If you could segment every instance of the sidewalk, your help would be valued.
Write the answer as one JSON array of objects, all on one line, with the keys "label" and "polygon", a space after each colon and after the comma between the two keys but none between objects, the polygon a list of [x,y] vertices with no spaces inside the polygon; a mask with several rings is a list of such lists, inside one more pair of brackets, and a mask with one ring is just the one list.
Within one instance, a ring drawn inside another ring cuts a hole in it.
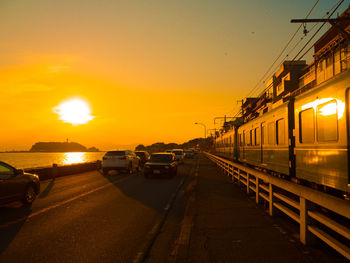
[{"label": "sidewalk", "polygon": [[283,230],[266,214],[240,189],[238,185],[232,183],[228,177],[224,176],[217,166],[204,156],[200,156],[199,169],[194,193],[195,199],[191,206],[192,213],[194,210],[193,225],[188,252],[188,262],[199,262],[203,263],[208,262],[284,262],[330,262],[331,257],[321,258],[310,255],[308,250],[299,243],[297,239],[289,238],[288,235],[283,234]]}]

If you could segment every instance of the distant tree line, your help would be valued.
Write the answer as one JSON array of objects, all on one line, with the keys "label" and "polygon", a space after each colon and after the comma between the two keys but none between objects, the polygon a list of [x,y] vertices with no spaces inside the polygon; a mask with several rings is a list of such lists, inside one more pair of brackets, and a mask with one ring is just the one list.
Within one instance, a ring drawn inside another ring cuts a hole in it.
[{"label": "distant tree line", "polygon": [[136,145],[135,151],[146,151],[151,153],[158,152],[163,152],[167,150],[176,149],[181,149],[200,148],[198,149],[207,151],[211,149],[213,143],[212,138],[205,138],[207,139],[201,138],[196,138],[182,144],[170,143],[166,144],[162,142],[155,143],[151,145],[147,146],[141,144],[137,146]]}]

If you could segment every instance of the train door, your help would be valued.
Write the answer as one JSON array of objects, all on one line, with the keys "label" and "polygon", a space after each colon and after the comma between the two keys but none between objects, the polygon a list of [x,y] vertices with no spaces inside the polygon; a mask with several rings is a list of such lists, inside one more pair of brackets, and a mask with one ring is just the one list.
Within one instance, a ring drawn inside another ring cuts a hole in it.
[{"label": "train door", "polygon": [[264,122],[262,123],[261,124],[260,130],[261,136],[261,155],[260,153],[261,159],[261,163],[264,163],[264,157],[263,150],[264,152],[264,147],[266,143],[265,136],[266,138],[266,123]]},{"label": "train door", "polygon": [[246,156],[245,157],[245,152],[246,138],[246,131],[243,131],[242,136],[243,138],[243,142],[241,150],[242,148],[242,159],[245,160]]}]

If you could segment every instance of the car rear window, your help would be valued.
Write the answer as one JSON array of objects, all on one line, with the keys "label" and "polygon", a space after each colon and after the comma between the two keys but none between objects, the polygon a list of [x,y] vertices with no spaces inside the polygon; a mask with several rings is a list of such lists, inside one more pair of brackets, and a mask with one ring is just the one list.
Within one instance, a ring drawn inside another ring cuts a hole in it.
[{"label": "car rear window", "polygon": [[136,155],[140,157],[145,157],[146,156],[145,152],[135,152]]},{"label": "car rear window", "polygon": [[173,156],[170,154],[152,154],[150,158],[150,161],[153,162],[169,162],[173,160]]},{"label": "car rear window", "polygon": [[181,151],[173,151],[174,154],[178,155],[182,155],[183,152]]},{"label": "car rear window", "polygon": [[126,155],[126,152],[124,151],[110,151],[106,153],[105,156],[122,156]]}]

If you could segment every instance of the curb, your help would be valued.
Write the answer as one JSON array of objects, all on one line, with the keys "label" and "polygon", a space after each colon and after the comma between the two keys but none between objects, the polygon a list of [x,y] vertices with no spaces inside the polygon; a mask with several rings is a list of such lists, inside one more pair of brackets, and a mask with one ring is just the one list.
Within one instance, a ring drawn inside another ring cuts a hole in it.
[{"label": "curb", "polygon": [[188,262],[190,244],[192,231],[193,231],[195,214],[196,188],[198,180],[199,160],[198,156],[194,172],[194,177],[188,185],[186,191],[186,195],[188,195],[188,199],[186,205],[184,214],[184,218],[181,223],[180,232],[178,238],[175,242],[174,248],[170,256],[171,260],[170,261],[171,263]]}]

